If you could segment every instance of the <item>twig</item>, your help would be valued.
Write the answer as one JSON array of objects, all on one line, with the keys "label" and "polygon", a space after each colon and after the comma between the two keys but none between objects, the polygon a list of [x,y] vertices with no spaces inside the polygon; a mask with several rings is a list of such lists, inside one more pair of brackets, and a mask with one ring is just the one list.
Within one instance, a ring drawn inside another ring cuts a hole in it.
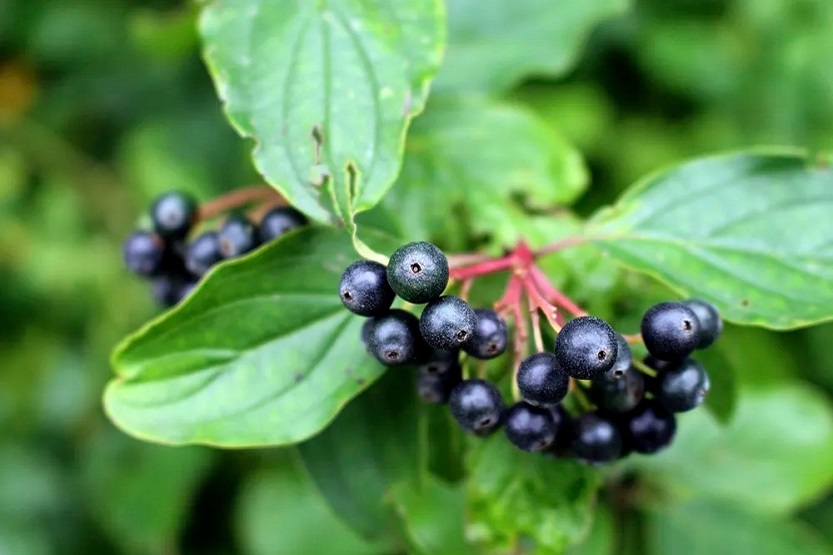
[{"label": "twig", "polygon": [[262,185],[256,185],[234,190],[202,205],[199,211],[199,219],[202,221],[213,218],[230,210],[236,208],[255,202],[272,203],[272,207],[285,205],[286,201],[278,194],[276,190],[268,186]]},{"label": "twig", "polygon": [[533,281],[536,287],[540,290],[542,294],[556,306],[564,309],[575,316],[586,316],[587,312],[582,309],[564,294],[559,291],[551,284],[546,276],[536,266],[532,266],[529,270]]}]

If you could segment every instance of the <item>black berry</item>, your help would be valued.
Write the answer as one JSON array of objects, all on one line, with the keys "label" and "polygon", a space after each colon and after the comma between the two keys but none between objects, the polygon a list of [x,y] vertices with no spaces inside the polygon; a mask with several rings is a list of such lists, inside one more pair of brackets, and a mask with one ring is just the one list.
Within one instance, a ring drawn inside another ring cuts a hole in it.
[{"label": "black berry", "polygon": [[417,391],[418,395],[423,402],[434,404],[443,404],[448,402],[451,392],[462,380],[462,370],[459,364],[455,364],[445,372],[441,374],[431,374],[420,371],[417,380]]},{"label": "black berry", "polygon": [[355,314],[368,317],[384,314],[390,307],[396,295],[387,282],[385,267],[381,263],[364,260],[360,260],[350,264],[342,274],[339,286],[339,292],[341,300],[345,307]]},{"label": "black berry", "polygon": [[174,306],[180,302],[193,290],[196,285],[195,281],[184,276],[178,275],[163,275],[153,279],[151,283],[152,294],[157,303],[166,308]]},{"label": "black berry", "polygon": [[676,432],[676,419],[674,415],[658,403],[654,401],[645,400],[632,412],[628,414],[622,424],[623,433],[628,446],[638,453],[648,454],[657,452],[670,444]]},{"label": "black berry", "polygon": [[503,409],[503,404],[500,393],[494,384],[488,381],[480,379],[469,379],[461,382],[452,390],[449,400],[449,404],[453,417],[465,430],[480,435],[486,435],[492,432],[500,425]]},{"label": "black berry", "polygon": [[690,354],[697,346],[700,340],[700,332],[699,323],[694,312],[684,304],[676,302],[665,302],[653,306],[644,314],[641,324],[641,332],[646,347],[651,354],[662,360],[681,360]]},{"label": "black berry", "polygon": [[491,359],[497,357],[505,351],[508,341],[508,329],[505,321],[497,312],[491,309],[479,308],[474,310],[476,317],[476,325],[473,333],[467,342],[463,345],[463,349],[472,356],[479,359]]},{"label": "black berry", "polygon": [[207,272],[211,267],[222,260],[222,255],[219,248],[219,238],[217,232],[213,231],[206,231],[195,238],[188,246],[185,255],[184,261],[186,269],[192,274],[196,276],[201,276]]},{"label": "black berry", "polygon": [[699,341],[696,348],[701,349],[707,348],[715,342],[722,332],[723,328],[723,322],[716,307],[710,303],[699,299],[690,299],[683,302],[695,315],[699,324],[700,334]]},{"label": "black berry", "polygon": [[392,309],[385,315],[375,318],[369,330],[368,346],[371,353],[383,364],[389,366],[397,366],[410,363],[416,360],[423,350],[419,329],[418,319],[411,313],[398,309]]},{"label": "black berry", "polygon": [[387,277],[391,287],[401,298],[409,302],[420,304],[427,303],[438,298],[446,288],[449,276],[448,262],[444,253],[436,246],[427,242],[414,242],[405,245],[396,250],[390,258],[387,268]]},{"label": "black berry", "polygon": [[620,334],[616,332],[617,346],[617,352],[616,359],[612,367],[605,374],[608,378],[615,379],[622,378],[630,368],[632,363],[632,352],[626,339]]},{"label": "black berry", "polygon": [[620,432],[613,422],[594,412],[588,412],[573,421],[573,436],[571,448],[576,457],[584,461],[598,463],[612,461],[620,456],[622,449],[622,438]]},{"label": "black berry", "polygon": [[258,227],[258,233],[260,241],[264,243],[271,241],[294,229],[304,226],[309,221],[302,213],[295,209],[287,206],[288,207],[279,207],[271,210],[263,216]]},{"label": "black berry", "polygon": [[520,449],[526,451],[544,451],[555,441],[557,429],[553,414],[546,408],[533,406],[523,402],[519,402],[508,409],[504,416],[504,431],[510,442]]},{"label": "black berry", "polygon": [[430,374],[443,374],[459,366],[458,360],[459,358],[459,350],[446,351],[434,349],[428,349],[428,351],[419,365],[418,369],[421,373]]},{"label": "black berry", "polygon": [[669,410],[673,412],[684,412],[693,409],[702,404],[711,385],[707,374],[703,367],[693,359],[686,359],[677,365],[662,372],[657,378],[655,396],[658,401]]},{"label": "black berry", "polygon": [[550,412],[552,416],[557,430],[555,439],[547,450],[549,454],[559,457],[564,456],[570,453],[572,438],[573,422],[571,417],[561,404],[546,407]]},{"label": "black berry", "polygon": [[123,245],[123,260],[129,271],[139,276],[148,277],[158,274],[162,268],[165,257],[165,242],[155,233],[144,231],[136,231],[127,238]]},{"label": "black berry", "polygon": [[362,343],[367,351],[370,352],[370,341],[372,330],[374,323],[375,323],[373,319],[366,319],[363,324],[361,330],[360,335]]},{"label": "black berry", "polygon": [[445,350],[452,350],[460,348],[473,334],[477,323],[477,318],[474,311],[465,301],[455,296],[443,296],[429,303],[425,308],[419,320],[419,326],[423,337],[428,345],[436,349]]},{"label": "black berry", "polygon": [[555,355],[548,353],[536,353],[523,360],[519,368],[517,376],[517,384],[523,399],[533,404],[554,405],[558,403],[566,396],[569,386],[569,376],[559,365]]},{"label": "black berry", "polygon": [[193,197],[183,192],[168,192],[157,197],[151,205],[150,214],[152,223],[157,233],[163,237],[170,239],[182,239],[187,236],[197,217],[197,204]]},{"label": "black berry", "polygon": [[218,238],[220,251],[224,259],[234,258],[242,255],[256,248],[258,244],[258,240],[256,230],[254,226],[245,216],[234,214],[228,217],[219,231]]},{"label": "black berry", "polygon": [[556,340],[555,354],[561,367],[571,376],[578,379],[594,379],[611,369],[616,361],[618,352],[616,334],[609,324],[598,318],[591,316],[582,316],[569,321],[558,334]]},{"label": "black berry", "polygon": [[603,412],[617,414],[627,412],[635,408],[644,397],[645,389],[643,374],[633,368],[629,368],[621,378],[611,376],[609,372],[591,382],[590,397]]}]

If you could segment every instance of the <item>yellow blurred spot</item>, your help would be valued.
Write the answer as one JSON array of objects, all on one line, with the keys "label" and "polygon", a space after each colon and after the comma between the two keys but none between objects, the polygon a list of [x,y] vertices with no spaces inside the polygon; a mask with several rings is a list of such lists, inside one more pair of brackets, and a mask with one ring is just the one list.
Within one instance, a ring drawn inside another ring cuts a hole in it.
[{"label": "yellow blurred spot", "polygon": [[10,124],[22,117],[32,104],[36,93],[36,81],[34,73],[30,67],[18,60],[13,60],[0,65],[0,124]]}]

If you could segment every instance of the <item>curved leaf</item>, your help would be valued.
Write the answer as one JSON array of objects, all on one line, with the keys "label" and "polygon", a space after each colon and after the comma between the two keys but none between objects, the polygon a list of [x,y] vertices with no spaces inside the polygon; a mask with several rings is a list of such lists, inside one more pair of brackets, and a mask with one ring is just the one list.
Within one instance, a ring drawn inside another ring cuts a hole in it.
[{"label": "curved leaf", "polygon": [[833,170],[817,165],[797,152],[745,152],[696,160],[651,177],[631,188],[613,207],[598,214],[588,232],[591,239],[617,259],[638,270],[648,272],[683,293],[709,300],[718,306],[726,319],[742,324],[781,329],[797,328],[833,318],[833,201]]},{"label": "curved leaf", "polygon": [[381,375],[384,369],[366,353],[359,336],[363,320],[344,310],[337,293],[340,273],[353,258],[349,237],[334,230],[310,228],[289,235],[243,259],[221,265],[204,279],[201,285],[185,302],[124,341],[114,352],[113,363],[118,376],[106,389],[105,408],[115,423],[129,433],[144,439],[167,443],[201,443],[232,447],[296,443],[314,434],[334,418],[342,406]]},{"label": "curved leaf", "polygon": [[427,94],[427,85],[440,63],[444,30],[443,3],[439,0],[248,0],[244,2],[210,2],[202,13],[200,27],[205,43],[205,57],[229,118],[240,134],[255,139],[254,161],[264,177],[296,206],[313,218],[323,222],[338,216],[352,227],[352,215],[375,205],[391,185],[399,170],[405,131],[410,118],[421,111]]}]

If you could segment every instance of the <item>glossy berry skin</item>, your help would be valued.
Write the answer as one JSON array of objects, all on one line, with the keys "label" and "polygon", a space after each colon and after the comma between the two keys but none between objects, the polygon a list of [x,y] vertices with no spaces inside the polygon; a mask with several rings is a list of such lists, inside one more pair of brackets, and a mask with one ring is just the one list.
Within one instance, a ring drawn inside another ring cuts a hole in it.
[{"label": "glossy berry skin", "polygon": [[488,381],[480,379],[469,379],[461,382],[453,389],[449,398],[449,404],[451,412],[456,421],[466,430],[477,435],[487,435],[493,432],[500,424],[504,407],[500,393],[494,384]]},{"label": "glossy berry skin", "polygon": [[623,444],[621,435],[619,430],[613,422],[594,412],[588,412],[573,421],[573,437],[571,445],[571,450],[578,459],[593,463],[599,463],[613,461],[620,456]]},{"label": "glossy berry skin", "polygon": [[545,407],[551,412],[556,428],[556,436],[553,442],[547,450],[548,454],[558,457],[568,455],[570,451],[573,433],[573,419],[562,405],[558,404]]},{"label": "glossy berry skin", "polygon": [[185,255],[184,261],[186,269],[195,276],[202,276],[214,265],[221,261],[223,257],[220,251],[218,234],[214,231],[206,231],[195,238],[188,246]]},{"label": "glossy berry skin", "polygon": [[307,218],[299,211],[291,207],[286,206],[272,209],[263,216],[258,227],[258,233],[260,241],[264,243],[274,240],[292,230],[306,225],[308,222]]},{"label": "glossy berry skin", "polygon": [[533,406],[523,402],[519,402],[508,409],[504,416],[504,431],[509,441],[521,450],[536,452],[546,450],[556,439],[557,429],[553,414],[546,408]]},{"label": "glossy berry skin", "polygon": [[419,323],[417,318],[411,313],[398,309],[392,309],[385,315],[374,318],[373,323],[368,332],[368,346],[372,355],[383,364],[387,366],[398,366],[410,363],[418,359],[424,348],[419,332]]},{"label": "glossy berry skin", "polygon": [[420,371],[417,380],[417,391],[418,395],[422,401],[431,404],[444,404],[448,402],[451,392],[462,380],[462,370],[459,364],[455,364],[445,372],[441,374],[433,374]]},{"label": "glossy berry skin", "polygon": [[710,387],[710,380],[704,368],[693,359],[687,359],[658,375],[654,394],[657,401],[672,412],[683,412],[691,410],[702,404]]},{"label": "glossy berry skin", "polygon": [[605,374],[609,379],[618,379],[623,377],[630,368],[632,363],[632,352],[628,343],[622,335],[616,332],[617,346],[617,354],[616,359],[613,365]]},{"label": "glossy berry skin", "polygon": [[442,294],[448,284],[449,274],[448,262],[444,253],[436,246],[427,242],[414,242],[405,245],[396,250],[390,258],[387,268],[387,277],[390,285],[399,297],[411,303],[422,304],[435,300]]},{"label": "glossy berry skin", "polygon": [[589,393],[591,398],[601,411],[611,414],[619,414],[627,412],[635,408],[643,398],[645,393],[645,386],[643,374],[634,368],[629,368],[621,378],[613,377],[608,373],[592,381]]},{"label": "glossy berry skin", "polygon": [[162,268],[164,262],[166,249],[164,241],[155,233],[144,231],[136,231],[127,238],[123,245],[123,260],[129,271],[138,276],[147,277],[157,275]]},{"label": "glossy berry skin", "polygon": [[242,255],[252,250],[258,246],[258,239],[256,229],[254,226],[245,216],[233,214],[228,217],[218,232],[219,249],[224,259],[234,258]]},{"label": "glossy berry skin", "polygon": [[598,318],[591,316],[583,316],[574,319],[567,323],[558,334],[556,340],[555,354],[561,367],[572,377],[585,380],[597,378],[612,368],[617,358],[618,350],[616,334],[609,324]]},{"label": "glossy berry skin", "polygon": [[684,304],[676,302],[663,302],[652,307],[644,314],[641,324],[641,332],[646,347],[650,354],[662,360],[681,360],[689,355],[697,346],[700,340],[700,332],[699,323],[694,312]]},{"label": "glossy berry skin", "polygon": [[559,364],[554,354],[544,352],[531,355],[522,361],[517,374],[517,384],[522,397],[529,403],[541,405],[554,405],[561,402],[567,394],[569,386],[569,377]]},{"label": "glossy berry skin", "polygon": [[495,310],[483,308],[479,308],[474,310],[477,321],[474,332],[467,342],[463,345],[463,349],[474,358],[485,360],[495,358],[504,352],[508,343],[508,329],[505,321]]},{"label": "glossy berry skin", "polygon": [[164,238],[176,240],[186,238],[197,218],[197,204],[194,198],[185,193],[176,191],[162,194],[153,201],[150,210],[150,215],[153,227],[158,234]]},{"label": "glossy berry skin", "polygon": [[632,412],[627,415],[621,426],[626,443],[631,449],[639,453],[648,454],[655,453],[670,445],[676,432],[677,425],[675,416],[656,401],[646,400]]},{"label": "glossy berry skin", "polygon": [[682,303],[693,311],[699,324],[700,334],[699,340],[696,349],[704,349],[710,346],[715,342],[722,332],[723,328],[723,322],[716,307],[710,303],[699,299],[688,299]]},{"label": "glossy berry skin", "polygon": [[453,369],[459,366],[459,350],[445,351],[434,349],[429,349],[421,362],[418,366],[418,370],[422,373],[427,374],[433,374],[437,375],[444,374]]},{"label": "glossy berry skin", "polygon": [[339,294],[342,302],[346,308],[355,314],[366,317],[383,315],[390,308],[395,296],[387,281],[385,267],[376,261],[360,260],[349,265],[342,274],[339,286]]},{"label": "glossy berry skin", "polygon": [[455,296],[443,296],[429,303],[425,308],[419,320],[419,326],[423,337],[427,344],[435,349],[449,351],[460,348],[473,334],[478,321],[474,311],[465,301]]}]

